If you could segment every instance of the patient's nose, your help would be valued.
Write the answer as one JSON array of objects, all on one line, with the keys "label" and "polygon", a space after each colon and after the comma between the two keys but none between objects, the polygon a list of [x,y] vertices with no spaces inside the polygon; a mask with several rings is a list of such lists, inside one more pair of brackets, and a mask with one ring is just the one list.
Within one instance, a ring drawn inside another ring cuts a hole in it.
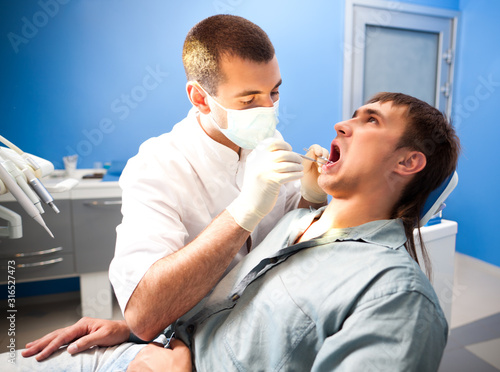
[{"label": "patient's nose", "polygon": [[351,132],[351,128],[347,121],[343,121],[336,124],[335,124],[334,128],[338,135],[350,136],[352,131]]}]

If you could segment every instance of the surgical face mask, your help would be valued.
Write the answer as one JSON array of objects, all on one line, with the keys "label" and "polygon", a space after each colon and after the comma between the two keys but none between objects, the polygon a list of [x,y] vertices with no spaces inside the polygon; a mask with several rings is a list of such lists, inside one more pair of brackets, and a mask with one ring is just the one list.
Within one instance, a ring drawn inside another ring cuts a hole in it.
[{"label": "surgical face mask", "polygon": [[225,108],[205,91],[208,97],[227,113],[227,129],[221,128],[213,116],[211,111],[210,115],[216,126],[227,138],[240,147],[246,149],[255,149],[258,143],[267,138],[274,136],[276,126],[279,121],[278,116],[279,100],[275,101],[272,107],[258,107],[249,109],[237,110]]}]

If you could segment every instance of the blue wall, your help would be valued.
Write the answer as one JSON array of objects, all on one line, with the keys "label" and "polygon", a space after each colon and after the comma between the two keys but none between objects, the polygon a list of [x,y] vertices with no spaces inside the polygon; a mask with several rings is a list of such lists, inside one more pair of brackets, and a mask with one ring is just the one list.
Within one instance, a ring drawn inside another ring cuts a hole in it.
[{"label": "blue wall", "polygon": [[500,14],[500,5],[499,1],[473,0],[460,0],[461,17],[456,70],[455,94],[453,108],[453,119],[462,143],[463,150],[458,169],[460,179],[457,188],[450,197],[446,214],[448,218],[455,220],[459,223],[459,232],[457,238],[457,250],[500,267],[500,242],[497,236],[500,219],[498,215],[500,208],[500,166],[497,162],[500,133],[498,114],[500,106],[500,51],[499,47],[500,25],[498,21]]},{"label": "blue wall", "polygon": [[[275,45],[284,82],[281,93],[279,129],[296,150],[317,142],[327,148],[334,134],[332,125],[341,119],[342,87],[342,51],[344,20],[344,0],[290,1],[255,0],[171,1],[153,0],[45,0],[20,2],[0,0],[0,13],[2,80],[0,103],[2,115],[0,133],[24,149],[51,160],[58,168],[62,168],[62,157],[72,153],[80,154],[78,167],[89,168],[97,161],[125,160],[136,153],[141,142],[150,137],[169,131],[174,123],[183,118],[190,106],[185,93],[185,78],[181,60],[182,43],[187,31],[198,21],[215,13],[232,13],[246,17],[265,29]],[[407,3],[461,10],[454,91],[453,117],[463,145],[463,153],[459,165],[460,183],[448,202],[445,217],[459,222],[456,250],[500,266],[500,244],[494,237],[500,201],[497,192],[500,174],[495,151],[500,129],[496,121],[500,95],[500,52],[498,46],[500,3],[483,0],[402,0]]]},{"label": "blue wall", "polygon": [[[305,4],[300,1],[238,0],[190,1],[134,0],[121,1],[75,0],[48,0],[17,2],[1,0],[0,26],[3,37],[0,46],[4,75],[0,104],[2,115],[1,133],[23,149],[51,160],[58,168],[62,168],[62,157],[74,153],[79,154],[78,168],[92,168],[94,163],[128,159],[136,153],[141,142],[150,137],[166,132],[187,113],[190,105],[185,92],[185,77],[181,59],[182,46],[186,33],[197,21],[217,13],[232,13],[246,17],[261,26],[275,43],[283,80],[279,128],[295,148],[299,149],[319,140],[315,133],[329,131],[322,144],[328,146],[333,133],[333,125],[340,117],[342,80],[341,49],[343,34],[343,1],[322,1]],[[328,105],[318,103],[326,85],[328,88]],[[318,14],[324,19],[318,23]]]}]

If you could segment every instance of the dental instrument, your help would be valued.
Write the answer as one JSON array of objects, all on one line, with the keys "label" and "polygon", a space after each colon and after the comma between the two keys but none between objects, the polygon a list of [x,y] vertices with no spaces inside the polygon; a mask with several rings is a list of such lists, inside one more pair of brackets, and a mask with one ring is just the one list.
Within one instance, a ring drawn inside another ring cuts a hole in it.
[{"label": "dental instrument", "polygon": [[29,168],[24,168],[23,171],[27,178],[28,182],[33,190],[35,191],[42,201],[48,205],[53,209],[55,213],[61,213],[57,207],[54,203],[54,199],[41,182],[34,174]]},{"label": "dental instrument", "polygon": [[[7,147],[0,147],[0,194],[11,193],[28,215],[44,228],[53,239],[54,237],[41,215],[44,211],[40,201],[42,201],[47,204],[58,214],[60,210],[55,206],[53,198],[43,184],[39,179],[50,174],[54,171],[54,167],[52,163],[40,157],[30,154],[24,152],[18,147],[0,135],[0,142],[4,143]],[[21,218],[18,214],[3,207],[0,207],[0,219],[7,221],[7,226],[0,226],[0,236],[6,236],[11,239],[22,238],[22,222]],[[61,185],[62,182],[56,185],[59,191],[65,191],[70,189],[75,186],[78,181],[74,180],[77,182],[70,185]]]},{"label": "dental instrument", "polygon": [[[302,158],[315,162],[316,162],[323,165],[333,163],[333,162],[328,159],[324,157],[318,157],[318,159],[320,159],[324,161],[324,163],[322,163],[315,159],[308,157],[304,155],[299,154]],[[305,148],[302,149],[307,152],[309,151],[309,149]]]},{"label": "dental instrument", "polygon": [[42,215],[44,212],[43,208],[41,205],[40,200],[36,194],[28,185],[26,181],[26,177],[17,167],[12,161],[7,160],[2,163],[7,170],[13,177],[26,195],[31,201],[39,211]]},{"label": "dental instrument", "polygon": [[26,162],[33,168],[35,172],[41,169],[38,163],[28,154],[23,151],[17,146],[15,145],[4,137],[0,135],[0,142],[4,143],[4,144],[16,153],[20,155],[23,159]]},{"label": "dental instrument", "polygon": [[8,190],[4,183],[3,183],[1,179],[0,180],[0,195],[4,194],[8,192]]},{"label": "dental instrument", "polygon": [[314,159],[312,158],[301,154],[297,154],[302,158],[322,165],[328,164],[325,162],[325,163],[318,161],[320,160]]},{"label": "dental instrument", "polygon": [[45,229],[49,234],[53,238],[54,237],[52,233],[45,223],[43,219],[38,210],[29,198],[23,191],[14,178],[9,172],[4,164],[6,162],[0,162],[0,177],[5,185],[12,194],[27,213],[31,217]]},{"label": "dental instrument", "polygon": [[59,213],[59,208],[54,204],[54,200],[51,195],[46,189],[42,183],[37,177],[41,177],[52,172],[53,168],[52,164],[46,161],[42,161],[42,166],[39,165],[39,162],[35,161],[32,156],[23,152],[19,148],[0,135],[0,141],[10,147],[10,149],[0,147],[0,159],[11,160],[24,175],[28,183],[32,189],[44,203],[48,205],[53,209],[55,213]]}]

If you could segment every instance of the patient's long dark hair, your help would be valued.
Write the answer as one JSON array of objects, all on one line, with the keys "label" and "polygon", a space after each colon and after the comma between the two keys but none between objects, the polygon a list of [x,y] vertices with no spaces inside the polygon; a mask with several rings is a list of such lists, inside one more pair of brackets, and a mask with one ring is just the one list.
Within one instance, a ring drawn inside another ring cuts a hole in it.
[{"label": "patient's long dark hair", "polygon": [[453,127],[443,113],[426,103],[416,98],[400,93],[393,93],[381,92],[372,97],[367,103],[373,103],[378,102],[382,103],[389,102],[398,107],[406,107],[406,115],[407,123],[406,130],[401,138],[397,148],[409,148],[423,153],[426,157],[427,162],[423,170],[416,174],[410,182],[404,189],[399,200],[393,208],[391,218],[400,218],[403,222],[407,239],[405,246],[411,257],[418,263],[418,260],[413,232],[417,228],[421,247],[421,251],[428,277],[431,278],[431,266],[427,252],[423,243],[420,228],[420,217],[425,203],[430,193],[443,183],[445,179],[455,171],[460,151],[460,143]]}]

